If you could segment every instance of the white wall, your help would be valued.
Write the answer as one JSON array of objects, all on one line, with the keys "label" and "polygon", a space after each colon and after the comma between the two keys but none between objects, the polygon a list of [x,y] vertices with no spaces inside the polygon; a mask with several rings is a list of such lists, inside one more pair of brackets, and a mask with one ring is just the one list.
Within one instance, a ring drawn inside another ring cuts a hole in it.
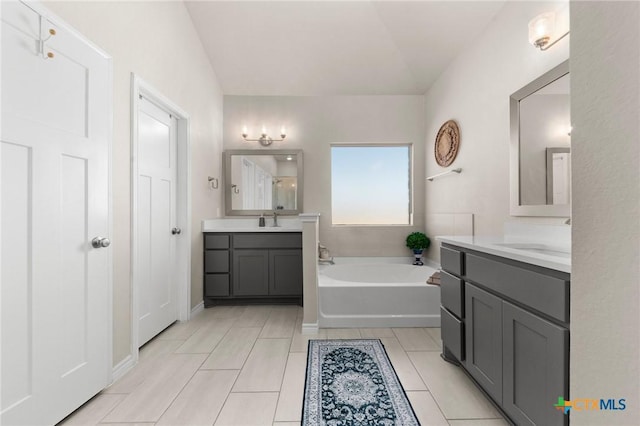
[{"label": "white wall", "polygon": [[571,425],[637,425],[640,418],[640,339],[639,335],[640,269],[640,2],[593,2],[571,1],[571,97],[572,121],[573,243],[571,297],[571,398],[627,398],[627,408],[623,411],[571,412]]},{"label": "white wall", "polygon": [[[545,11],[562,9],[566,2],[506,2],[484,33],[447,68],[426,94],[426,172],[428,176],[444,171],[435,161],[433,154],[434,141],[440,126],[449,119],[455,119],[460,127],[461,139],[458,156],[451,167],[462,167],[461,175],[450,175],[427,183],[425,227],[428,235],[438,235],[443,232],[438,223],[443,223],[441,214],[454,213],[473,213],[475,235],[502,235],[504,221],[511,219],[509,215],[509,99],[511,94],[569,57],[569,39],[563,40],[544,53],[528,44],[528,23],[531,18]],[[433,243],[426,256],[439,262],[438,245]]]},{"label": "white wall", "polygon": [[[271,147],[275,149],[304,149],[304,212],[320,212],[320,241],[336,256],[411,256],[405,245],[405,238],[410,232],[423,229],[424,195],[424,127],[425,113],[423,96],[348,96],[302,97],[224,96],[224,149],[260,149],[258,142],[246,142],[241,139],[242,126],[247,124],[250,138],[255,138],[263,124],[273,133],[279,131],[281,124],[286,126],[288,135],[284,142],[275,142]],[[414,143],[414,193],[415,217],[414,226],[346,227],[332,227],[331,222],[331,166],[330,147],[331,143]]]},{"label": "white wall", "polygon": [[113,137],[113,196],[114,218],[113,251],[114,365],[130,354],[131,306],[130,252],[131,198],[130,86],[131,72],[137,74],[191,115],[192,180],[192,306],[202,301],[202,237],[200,223],[202,219],[214,217],[220,204],[220,190],[209,191],[207,176],[219,177],[221,165],[222,95],[220,87],[183,2],[46,2],[47,7],[113,57],[114,102]]}]

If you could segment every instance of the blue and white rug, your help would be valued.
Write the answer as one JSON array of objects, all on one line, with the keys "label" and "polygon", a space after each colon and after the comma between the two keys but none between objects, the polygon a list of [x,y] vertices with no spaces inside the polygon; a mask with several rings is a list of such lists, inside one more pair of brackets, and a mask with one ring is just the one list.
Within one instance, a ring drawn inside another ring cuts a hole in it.
[{"label": "blue and white rug", "polygon": [[396,426],[413,426],[419,423],[393,368],[382,344],[379,339],[361,339],[357,340],[309,340],[302,424],[306,426],[361,426],[365,425]]}]

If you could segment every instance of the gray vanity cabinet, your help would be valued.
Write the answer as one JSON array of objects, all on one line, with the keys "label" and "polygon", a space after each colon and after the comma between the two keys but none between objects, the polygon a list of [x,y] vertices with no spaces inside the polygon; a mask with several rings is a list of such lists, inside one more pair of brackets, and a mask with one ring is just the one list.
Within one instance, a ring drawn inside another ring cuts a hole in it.
[{"label": "gray vanity cabinet", "polygon": [[567,425],[570,418],[553,407],[559,396],[568,399],[569,383],[569,296],[570,274],[540,267],[444,243],[441,261],[443,271],[441,277],[441,322],[444,359],[460,365],[491,398],[507,417],[517,425]]},{"label": "gray vanity cabinet", "polygon": [[279,249],[279,250],[269,250],[269,295],[289,296],[302,295],[302,290],[301,285],[303,272],[302,269],[302,251],[299,249]]},{"label": "gray vanity cabinet", "polygon": [[556,325],[510,303],[503,301],[503,348],[504,370],[502,408],[517,425],[563,425],[568,418],[553,407],[550,401],[557,401],[558,396],[566,395],[565,391],[567,384],[568,368],[568,346],[569,330]]},{"label": "gray vanity cabinet", "polygon": [[259,233],[239,232],[237,233],[205,233],[205,242],[204,261],[205,266],[204,287],[204,299],[206,307],[218,304],[251,303],[294,303],[301,304],[302,296],[302,236],[300,232],[263,232]]},{"label": "gray vanity cabinet", "polygon": [[466,282],[465,289],[466,354],[464,364],[467,370],[483,388],[489,394],[497,401],[502,401],[503,373],[502,328],[502,300],[496,296]]},{"label": "gray vanity cabinet", "polygon": [[234,250],[233,255],[233,295],[238,296],[244,296],[269,295],[269,250],[250,250],[244,249],[242,250]]}]

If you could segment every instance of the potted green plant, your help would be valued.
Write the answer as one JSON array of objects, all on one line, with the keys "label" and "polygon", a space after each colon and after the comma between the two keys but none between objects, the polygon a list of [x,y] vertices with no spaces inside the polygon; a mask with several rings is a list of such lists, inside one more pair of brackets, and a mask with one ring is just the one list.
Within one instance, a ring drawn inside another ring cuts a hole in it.
[{"label": "potted green plant", "polygon": [[430,239],[422,232],[413,232],[407,236],[406,241],[406,246],[412,250],[415,258],[414,265],[424,265],[421,259],[422,257],[423,250],[429,247],[430,243]]}]

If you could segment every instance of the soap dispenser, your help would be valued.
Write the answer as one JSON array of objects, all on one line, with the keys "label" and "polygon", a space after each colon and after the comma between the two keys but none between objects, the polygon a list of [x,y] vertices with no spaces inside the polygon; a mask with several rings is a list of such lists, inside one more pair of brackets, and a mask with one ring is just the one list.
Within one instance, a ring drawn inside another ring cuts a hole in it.
[{"label": "soap dispenser", "polygon": [[263,213],[262,213],[259,219],[259,227],[265,227],[265,218]]}]

